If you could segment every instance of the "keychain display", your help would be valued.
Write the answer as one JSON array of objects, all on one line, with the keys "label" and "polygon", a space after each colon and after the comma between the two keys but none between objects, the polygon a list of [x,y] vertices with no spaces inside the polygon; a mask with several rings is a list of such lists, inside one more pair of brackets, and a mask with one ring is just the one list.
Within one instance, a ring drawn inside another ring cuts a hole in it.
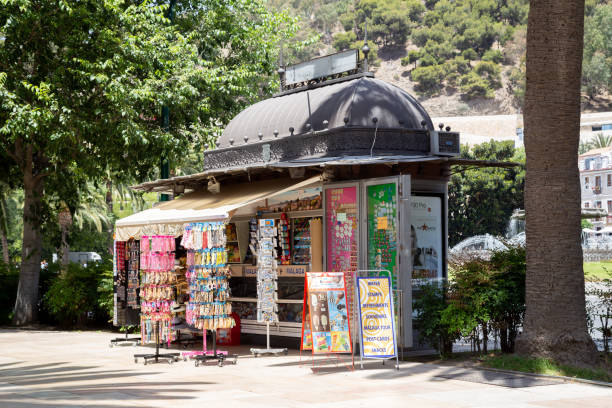
[{"label": "keychain display", "polygon": [[187,323],[204,330],[215,330],[219,328],[232,328],[235,324],[234,319],[229,315],[233,312],[229,301],[229,288],[228,279],[230,271],[227,265],[228,259],[226,248],[226,224],[222,222],[206,222],[204,223],[192,223],[185,226],[181,245],[187,249],[186,263],[188,268],[186,275],[189,287],[189,300],[185,311]]},{"label": "keychain display", "polygon": [[141,334],[143,342],[155,341],[154,331],[157,323],[159,323],[161,341],[168,342],[173,341],[172,320],[173,315],[171,311],[172,305],[176,297],[176,288],[177,278],[174,271],[175,247],[175,241],[174,236],[158,235],[156,236],[143,236],[140,242],[140,252],[139,257],[140,265],[140,284]]},{"label": "keychain display", "polygon": [[127,303],[130,308],[137,309],[139,306],[139,301],[138,290],[140,285],[139,272],[140,267],[139,262],[140,255],[139,242],[131,239],[126,246],[126,257],[128,269],[127,272]]},{"label": "keychain display", "polygon": [[[277,291],[277,266],[276,257],[277,237],[278,232],[273,219],[260,219],[259,224],[257,242],[257,292],[258,296],[257,311],[257,320],[261,322],[274,323],[278,322]],[[280,245],[281,251],[285,251],[283,245]],[[283,224],[281,221],[279,228],[283,229]],[[285,235],[278,235],[283,240]]]}]

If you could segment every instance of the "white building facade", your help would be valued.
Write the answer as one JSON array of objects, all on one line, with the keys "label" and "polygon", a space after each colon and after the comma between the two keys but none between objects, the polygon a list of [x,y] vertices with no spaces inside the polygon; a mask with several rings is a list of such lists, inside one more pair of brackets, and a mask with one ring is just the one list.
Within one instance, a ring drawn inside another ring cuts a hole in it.
[{"label": "white building facade", "polygon": [[598,149],[591,150],[579,156],[579,164],[581,187],[581,200],[583,208],[602,208],[608,210],[608,216],[602,218],[591,220],[595,230],[601,230],[608,226],[612,229],[612,147],[607,147]]}]

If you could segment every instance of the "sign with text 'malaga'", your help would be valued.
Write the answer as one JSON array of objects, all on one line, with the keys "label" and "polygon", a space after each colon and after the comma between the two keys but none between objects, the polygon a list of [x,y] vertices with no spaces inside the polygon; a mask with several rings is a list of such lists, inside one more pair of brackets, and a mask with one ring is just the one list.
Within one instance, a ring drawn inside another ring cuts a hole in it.
[{"label": "sign with text 'malaga'", "polygon": [[378,358],[383,359],[396,357],[397,349],[394,324],[392,291],[391,282],[389,277],[357,277],[358,293],[358,297],[361,338],[361,352],[363,358]]}]

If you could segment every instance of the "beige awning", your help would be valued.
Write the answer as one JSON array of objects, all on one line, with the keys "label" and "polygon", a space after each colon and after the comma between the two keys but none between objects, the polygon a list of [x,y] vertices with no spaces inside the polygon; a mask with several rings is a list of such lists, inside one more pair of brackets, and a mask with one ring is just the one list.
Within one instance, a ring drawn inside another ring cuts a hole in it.
[{"label": "beige awning", "polygon": [[320,177],[316,176],[299,182],[293,179],[284,178],[237,184],[221,185],[221,193],[213,194],[207,191],[199,191],[186,194],[177,199],[162,204],[158,206],[129,216],[117,221],[115,225],[115,240],[125,241],[131,238],[139,238],[144,235],[171,235],[178,236],[182,234],[185,224],[191,222],[216,221],[228,220],[238,208],[295,190],[311,186],[320,182]]}]

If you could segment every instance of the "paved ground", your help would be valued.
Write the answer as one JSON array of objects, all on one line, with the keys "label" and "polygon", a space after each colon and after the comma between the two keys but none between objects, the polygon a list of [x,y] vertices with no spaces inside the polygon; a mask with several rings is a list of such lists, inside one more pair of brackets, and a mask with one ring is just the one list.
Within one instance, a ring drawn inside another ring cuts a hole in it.
[{"label": "paved ground", "polygon": [[[294,352],[287,356],[252,358],[244,347],[232,350],[242,354],[237,364],[220,368],[215,365],[195,367],[193,362],[164,363],[152,365],[135,364],[132,355],[136,352],[147,352],[148,348],[131,346],[109,348],[108,343],[115,334],[98,332],[65,332],[0,330],[0,408],[47,407],[74,407],[81,406],[101,408],[120,407],[220,407],[224,408],[243,407],[332,407],[336,408],[351,407],[508,407],[516,408],[555,407],[612,407],[612,388],[583,384],[556,382],[543,386],[531,377],[510,378],[491,372],[417,363],[402,363],[400,371],[393,370],[391,366],[371,365],[363,370],[350,371],[334,367],[313,373],[311,359]],[[486,384],[482,381],[502,384],[506,386]]]}]

